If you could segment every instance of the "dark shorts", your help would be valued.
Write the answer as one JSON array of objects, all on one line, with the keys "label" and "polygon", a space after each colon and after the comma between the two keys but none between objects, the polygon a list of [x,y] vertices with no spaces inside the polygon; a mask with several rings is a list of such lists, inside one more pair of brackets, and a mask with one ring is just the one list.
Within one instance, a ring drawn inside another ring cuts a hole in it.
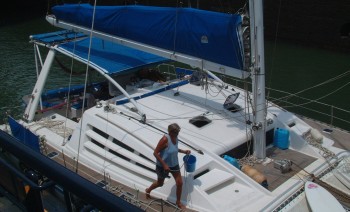
[{"label": "dark shorts", "polygon": [[[169,177],[169,172],[165,171],[163,167],[156,165],[156,171],[158,179],[164,179],[168,177]],[[177,165],[173,167],[168,167],[170,168],[170,172],[180,171],[180,169],[179,165]]]}]

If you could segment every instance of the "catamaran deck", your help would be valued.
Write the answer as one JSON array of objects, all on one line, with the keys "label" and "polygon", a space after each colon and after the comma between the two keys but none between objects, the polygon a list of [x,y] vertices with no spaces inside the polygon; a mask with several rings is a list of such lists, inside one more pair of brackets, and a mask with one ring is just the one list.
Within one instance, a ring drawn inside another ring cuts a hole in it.
[{"label": "catamaran deck", "polygon": [[[316,160],[316,158],[312,157],[290,149],[282,150],[275,147],[271,147],[267,149],[266,156],[273,160],[269,163],[265,165],[261,164],[255,164],[253,167],[263,174],[267,179],[268,186],[268,190],[272,191],[282,184],[290,178],[295,177],[296,174]],[[290,171],[284,173],[279,169],[274,167],[274,162],[278,160],[282,160],[284,159],[292,161],[292,165]],[[303,171],[303,176],[300,176],[300,179],[304,178],[307,173]]]},{"label": "catamaran deck", "polygon": [[[274,168],[273,161],[265,166],[261,164],[254,165],[253,168],[257,169],[266,176],[268,184],[268,190],[272,191],[284,182],[295,175],[299,171],[307,166],[315,160],[315,158],[294,151],[289,149],[284,151],[274,147],[269,147],[267,150],[267,157],[275,160],[286,159],[293,161],[293,164],[290,171],[282,174],[280,169]],[[160,211],[162,206],[161,201],[154,199],[149,200],[145,199],[144,194],[126,187],[120,185],[115,182],[110,181],[108,177],[94,172],[79,164],[79,173],[94,183],[98,183],[102,186],[108,182],[107,189],[114,189],[118,188],[119,196],[123,192],[130,196],[122,195],[126,200],[130,200],[130,197],[136,197],[143,202],[151,203],[153,207],[157,207]],[[350,133],[347,131],[333,127],[329,125],[304,117],[300,117],[311,126],[321,132],[323,136],[334,139],[335,143],[334,145],[349,150],[350,148]],[[52,158],[73,171],[75,170],[73,161],[67,157],[63,159],[63,155],[59,153],[59,157]],[[0,210],[11,210],[16,211],[16,206],[14,205],[3,196],[0,200]],[[168,209],[175,210],[167,202],[163,202],[163,207]],[[334,131],[329,134],[321,131],[324,129],[331,129]],[[53,151],[49,147],[48,152]],[[307,173],[303,172],[306,176]],[[66,111],[63,108],[62,111]]]},{"label": "catamaran deck", "polygon": [[[112,193],[137,206],[146,211],[180,211],[175,204],[165,200],[153,198],[151,193],[151,198],[147,199],[145,195],[144,191],[140,191],[123,185],[115,181],[110,179],[108,175],[105,176],[100,173],[98,173],[81,164],[76,164],[76,161],[68,157],[65,157],[61,152],[56,156],[52,157],[52,159],[64,166],[70,170],[76,172],[80,175],[92,182],[106,189]],[[47,152],[55,152],[55,150],[47,146]],[[185,210],[190,212],[194,210],[187,209]]]},{"label": "catamaran deck", "polygon": [[[316,160],[315,158],[290,149],[282,150],[272,146],[268,146],[266,156],[272,160],[271,162],[265,165],[259,164],[255,164],[253,167],[262,173],[267,179],[268,187],[267,189],[272,192],[278,187],[291,178],[298,178],[300,175],[300,180],[309,174],[302,170]],[[85,177],[89,180],[102,186],[104,186],[112,191],[116,192],[116,195],[120,195],[128,201],[133,201],[145,204],[141,207],[145,209],[147,204],[152,203],[152,207],[155,207],[162,211],[161,207],[173,210],[175,209],[169,203],[165,201],[162,206],[162,201],[154,199],[150,200],[145,199],[143,191],[137,191],[121,185],[115,181],[111,181],[108,176],[104,176],[91,170],[79,164],[79,174]],[[274,161],[285,159],[292,161],[293,163],[289,172],[282,173],[280,169],[274,167]],[[74,171],[76,166],[73,160],[60,154],[59,156],[54,158],[59,163]],[[342,141],[335,145],[349,145],[349,142],[346,142],[346,139],[350,138],[350,133],[345,131],[338,130],[332,132],[337,135],[333,135]],[[322,129],[329,128],[327,125],[307,119],[309,123],[313,123],[313,127],[318,126],[318,130],[322,132]],[[54,150],[49,148],[48,153]],[[329,136],[328,134],[324,136]],[[295,174],[299,173],[299,175]]]}]

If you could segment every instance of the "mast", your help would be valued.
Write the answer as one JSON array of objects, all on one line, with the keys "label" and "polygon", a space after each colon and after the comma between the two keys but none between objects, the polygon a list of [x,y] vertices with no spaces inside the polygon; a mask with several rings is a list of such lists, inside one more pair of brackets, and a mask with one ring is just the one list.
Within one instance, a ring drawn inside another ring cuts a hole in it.
[{"label": "mast", "polygon": [[253,155],[260,159],[265,159],[266,155],[266,148],[265,121],[266,117],[265,82],[265,69],[264,46],[263,16],[263,0],[249,0],[249,8],[251,28],[251,56],[252,54],[251,60],[252,64],[251,68],[252,78],[252,89],[253,99],[254,115],[253,130],[254,146],[253,144],[254,151]]}]

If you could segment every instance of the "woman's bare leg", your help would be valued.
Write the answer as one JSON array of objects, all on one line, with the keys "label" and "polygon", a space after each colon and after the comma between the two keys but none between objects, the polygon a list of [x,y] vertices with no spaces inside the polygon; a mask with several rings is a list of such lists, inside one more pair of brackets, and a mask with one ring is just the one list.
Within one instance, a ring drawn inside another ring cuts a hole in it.
[{"label": "woman's bare leg", "polygon": [[172,174],[175,180],[176,184],[176,198],[177,196],[176,205],[181,209],[186,209],[186,206],[181,203],[182,187],[183,184],[181,175],[180,171],[174,171],[176,172],[172,172]]},{"label": "woman's bare leg", "polygon": [[164,182],[164,179],[162,179],[158,178],[158,180],[154,182],[153,182],[151,186],[145,190],[146,196],[148,198],[150,198],[150,192],[156,188],[163,186]]}]

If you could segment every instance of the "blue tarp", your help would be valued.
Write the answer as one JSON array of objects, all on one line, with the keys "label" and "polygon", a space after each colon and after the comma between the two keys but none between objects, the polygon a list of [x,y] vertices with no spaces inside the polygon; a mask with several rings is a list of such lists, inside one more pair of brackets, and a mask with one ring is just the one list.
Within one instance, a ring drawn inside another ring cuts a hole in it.
[{"label": "blue tarp", "polygon": [[59,45],[58,49],[62,49],[70,53],[86,62],[90,59],[90,63],[94,64],[98,66],[104,70],[106,74],[113,74],[135,68],[144,66],[148,64],[153,64],[162,62],[168,60],[158,56],[134,49],[114,43],[100,39],[96,38],[92,38],[92,42],[90,54],[90,58],[88,58],[88,54],[90,42],[90,38],[86,38],[86,39],[64,43]]},{"label": "blue tarp", "polygon": [[31,148],[32,149],[38,152],[40,152],[39,144],[39,140],[38,136],[34,134],[30,131],[24,127],[11,117],[8,117],[8,121],[11,129],[12,135],[24,144]]},{"label": "blue tarp", "polygon": [[63,31],[59,31],[41,34],[31,35],[31,39],[39,42],[52,45],[56,43],[62,43],[71,40],[85,37],[87,36],[82,33],[77,33],[67,30],[61,30]]},{"label": "blue tarp", "polygon": [[[132,40],[142,43],[204,59],[216,63],[243,70],[243,58],[239,33],[238,29],[241,25],[242,20],[240,15],[220,13],[189,8],[179,8],[157,7],[135,6],[96,6],[94,28],[95,30]],[[52,8],[53,13],[59,21],[61,20],[78,25],[91,28],[92,22],[92,17],[94,8],[88,4],[64,4]]]},{"label": "blue tarp", "polygon": [[90,58],[88,58],[88,54],[90,43],[90,38],[80,33],[76,33],[66,30],[61,31],[32,35],[31,39],[37,42],[53,45],[58,44],[57,49],[62,52],[69,55],[74,58],[78,58],[86,63],[88,62],[95,65],[108,74],[113,74],[144,66],[163,62],[169,60],[159,56],[134,49],[94,37],[91,44]]}]

